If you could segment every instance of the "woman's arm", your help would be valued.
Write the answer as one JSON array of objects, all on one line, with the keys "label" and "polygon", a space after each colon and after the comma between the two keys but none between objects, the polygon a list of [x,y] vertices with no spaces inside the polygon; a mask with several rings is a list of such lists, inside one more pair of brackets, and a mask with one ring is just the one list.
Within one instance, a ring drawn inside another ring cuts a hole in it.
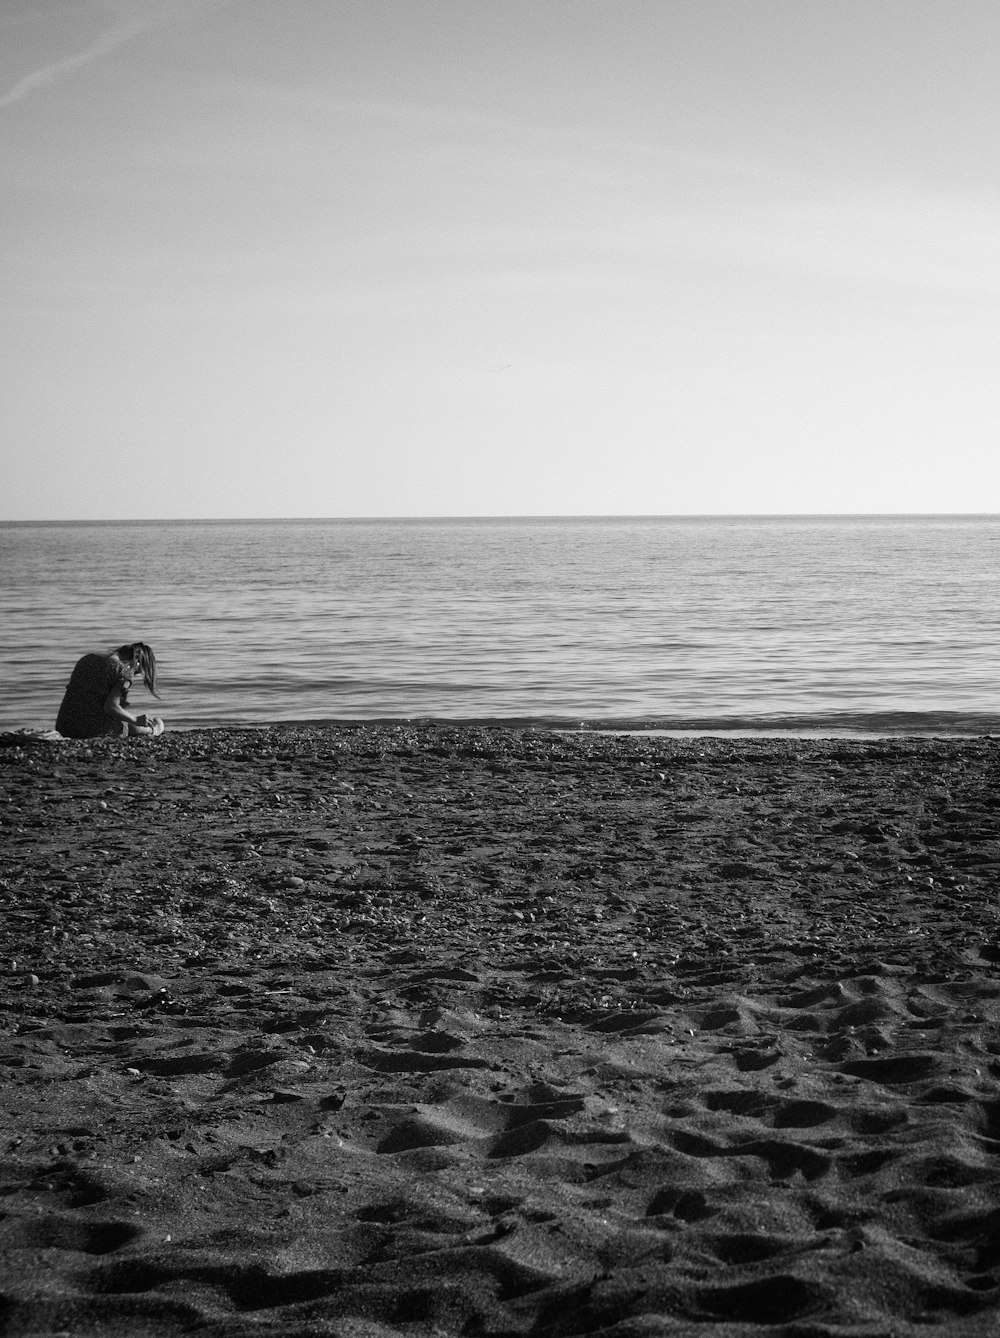
[{"label": "woman's arm", "polygon": [[133,725],[138,723],[137,717],[131,714],[122,704],[122,689],[120,685],[115,685],[109,692],[104,704],[104,713],[110,715]]},{"label": "woman's arm", "polygon": [[152,736],[163,731],[163,722],[145,715],[134,716],[122,705],[122,687],[115,685],[108,694],[104,706],[104,713],[126,722],[130,735]]}]

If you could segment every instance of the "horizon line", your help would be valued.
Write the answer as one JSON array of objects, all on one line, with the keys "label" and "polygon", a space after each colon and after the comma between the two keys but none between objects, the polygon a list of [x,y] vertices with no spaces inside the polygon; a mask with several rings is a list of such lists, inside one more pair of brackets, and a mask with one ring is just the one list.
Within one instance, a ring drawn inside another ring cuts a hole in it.
[{"label": "horizon line", "polygon": [[969,511],[772,511],[581,513],[408,513],[404,514],[248,516],[88,517],[57,518],[53,517],[11,518],[0,519],[0,526],[65,525],[121,525],[339,523],[518,521],[694,520],[843,519],[908,519],[987,518],[1000,517],[1000,511]]}]

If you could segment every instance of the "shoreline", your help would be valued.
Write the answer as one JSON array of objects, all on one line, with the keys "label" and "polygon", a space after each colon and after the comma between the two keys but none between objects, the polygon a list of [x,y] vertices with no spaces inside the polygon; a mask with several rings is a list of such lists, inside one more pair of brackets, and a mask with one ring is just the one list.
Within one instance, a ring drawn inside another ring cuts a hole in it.
[{"label": "shoreline", "polygon": [[[956,712],[899,712],[864,715],[842,712],[824,716],[732,717],[665,719],[595,718],[585,721],[563,716],[476,717],[448,718],[435,716],[296,719],[175,724],[167,716],[165,733],[179,736],[248,732],[255,735],[272,731],[347,732],[361,730],[475,731],[552,733],[564,736],[629,736],[685,740],[701,738],[835,741],[846,739],[865,741],[932,739],[969,740],[1000,737],[1000,715]],[[35,742],[80,743],[60,737],[52,727],[0,727],[0,748]]]},{"label": "shoreline", "polygon": [[244,1335],[551,1334],[872,1335],[993,1334],[1000,1301],[1000,907],[1000,741],[983,736],[852,738],[669,736],[427,724],[349,722],[169,731],[155,740],[96,740],[0,749],[0,1107],[12,1136],[0,1145],[0,1321],[11,1332]]}]

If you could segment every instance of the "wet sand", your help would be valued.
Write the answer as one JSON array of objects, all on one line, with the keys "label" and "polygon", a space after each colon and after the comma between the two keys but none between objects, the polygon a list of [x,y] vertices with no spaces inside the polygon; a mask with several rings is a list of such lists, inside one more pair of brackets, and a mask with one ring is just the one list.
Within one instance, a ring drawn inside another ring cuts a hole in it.
[{"label": "wet sand", "polygon": [[39,1335],[386,1335],[399,1333],[589,1335],[995,1335],[1000,1319],[1000,742],[989,739],[852,741],[642,738],[427,726],[202,731],[150,741],[67,742],[0,748],[0,1332]]}]

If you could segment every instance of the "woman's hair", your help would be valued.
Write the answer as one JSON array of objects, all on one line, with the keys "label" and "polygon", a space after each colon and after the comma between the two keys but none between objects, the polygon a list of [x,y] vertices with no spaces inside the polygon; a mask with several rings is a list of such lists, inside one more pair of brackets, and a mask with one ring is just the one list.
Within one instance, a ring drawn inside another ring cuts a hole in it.
[{"label": "woman's hair", "polygon": [[146,689],[155,697],[159,697],[156,691],[156,659],[152,648],[141,641],[120,646],[115,653],[121,660],[135,663],[141,672]]}]

